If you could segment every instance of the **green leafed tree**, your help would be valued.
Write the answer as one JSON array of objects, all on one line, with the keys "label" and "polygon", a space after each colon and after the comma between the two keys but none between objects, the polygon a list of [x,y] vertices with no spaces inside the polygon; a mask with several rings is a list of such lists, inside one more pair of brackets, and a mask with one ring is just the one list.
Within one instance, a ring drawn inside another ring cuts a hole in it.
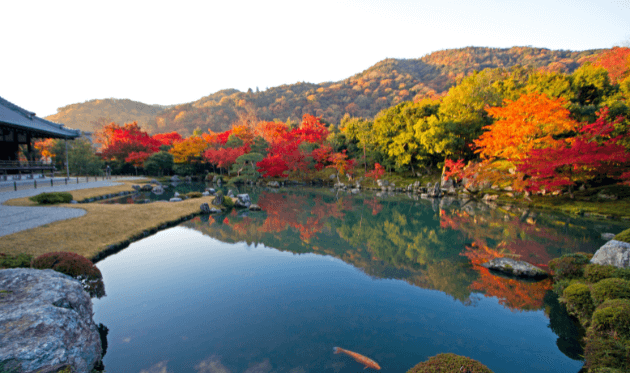
[{"label": "green leafed tree", "polygon": [[261,153],[251,152],[238,157],[235,162],[232,166],[232,171],[238,175],[231,181],[256,181],[260,176],[256,163],[261,161],[265,158]]},{"label": "green leafed tree", "polygon": [[165,151],[161,151],[151,155],[144,163],[144,169],[148,174],[153,175],[162,176],[171,172],[174,164],[173,155]]}]

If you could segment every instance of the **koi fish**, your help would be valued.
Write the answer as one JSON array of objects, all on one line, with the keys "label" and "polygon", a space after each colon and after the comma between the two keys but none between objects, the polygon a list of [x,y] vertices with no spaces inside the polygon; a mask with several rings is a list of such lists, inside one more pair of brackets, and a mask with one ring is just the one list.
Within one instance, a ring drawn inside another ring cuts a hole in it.
[{"label": "koi fish", "polygon": [[344,353],[350,356],[355,359],[355,360],[361,364],[365,365],[364,369],[371,368],[378,370],[382,369],[381,368],[376,362],[367,357],[357,353],[337,347],[334,347],[333,350],[335,354],[342,353]]}]

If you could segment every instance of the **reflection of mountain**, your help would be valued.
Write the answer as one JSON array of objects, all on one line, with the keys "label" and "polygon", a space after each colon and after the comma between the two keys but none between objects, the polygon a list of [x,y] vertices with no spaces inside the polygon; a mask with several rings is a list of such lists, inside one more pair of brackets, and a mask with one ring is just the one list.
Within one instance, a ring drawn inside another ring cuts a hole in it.
[{"label": "reflection of mountain", "polygon": [[491,210],[485,205],[468,204],[460,209],[458,200],[450,206],[435,210],[426,202],[384,200],[372,196],[368,197],[334,196],[312,191],[281,193],[263,191],[249,193],[263,209],[262,213],[241,212],[233,211],[225,216],[200,217],[184,224],[221,241],[234,242],[260,243],[279,250],[297,253],[317,253],[334,256],[377,278],[395,278],[423,288],[439,290],[467,304],[473,291],[498,297],[503,305],[514,310],[543,308],[543,298],[549,286],[549,282],[527,283],[495,276],[478,264],[497,256],[512,256],[543,266],[551,259],[568,252],[581,251],[593,251],[599,244],[599,234],[587,226],[585,221],[561,221],[556,218],[520,211]]}]

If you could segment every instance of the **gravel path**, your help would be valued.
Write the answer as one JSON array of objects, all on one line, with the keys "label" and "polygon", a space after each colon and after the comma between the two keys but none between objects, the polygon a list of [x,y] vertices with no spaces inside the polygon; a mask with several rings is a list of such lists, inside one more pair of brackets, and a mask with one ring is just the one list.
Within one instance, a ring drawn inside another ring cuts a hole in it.
[{"label": "gravel path", "polygon": [[[120,185],[121,183],[110,181],[99,181],[86,183],[40,187],[36,189],[29,189],[14,191],[0,193],[0,237],[21,231],[44,225],[56,221],[74,218],[84,215],[86,211],[82,209],[54,207],[35,207],[9,206],[3,205],[7,200],[33,196],[45,192],[61,192],[84,189]],[[124,178],[128,181],[136,178]]]}]

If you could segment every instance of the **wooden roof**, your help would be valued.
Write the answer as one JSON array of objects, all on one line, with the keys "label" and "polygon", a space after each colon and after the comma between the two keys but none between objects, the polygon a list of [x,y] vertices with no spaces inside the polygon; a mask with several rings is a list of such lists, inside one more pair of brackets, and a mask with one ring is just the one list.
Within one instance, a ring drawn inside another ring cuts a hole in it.
[{"label": "wooden roof", "polygon": [[80,131],[66,128],[61,124],[49,121],[38,117],[32,112],[26,110],[0,97],[0,127],[4,127],[30,133],[31,137],[42,138],[62,138],[73,139],[80,136]]}]

